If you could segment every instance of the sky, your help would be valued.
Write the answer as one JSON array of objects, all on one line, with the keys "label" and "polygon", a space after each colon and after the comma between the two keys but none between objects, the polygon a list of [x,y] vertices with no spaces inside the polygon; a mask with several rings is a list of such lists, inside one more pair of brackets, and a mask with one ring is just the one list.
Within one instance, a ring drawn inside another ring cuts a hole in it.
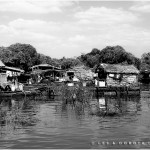
[{"label": "sky", "polygon": [[150,1],[104,1],[100,0],[94,1],[87,1],[85,0],[81,1],[74,0],[76,1],[66,0],[68,1],[60,0],[0,0],[0,46],[8,46],[15,43],[30,44],[36,48],[37,52],[54,58],[59,58],[66,57],[66,58],[79,56],[82,54],[88,53],[94,48],[101,50],[107,46],[114,46],[119,45],[123,47],[126,51],[131,53],[136,57],[140,58],[142,54],[150,52]]}]

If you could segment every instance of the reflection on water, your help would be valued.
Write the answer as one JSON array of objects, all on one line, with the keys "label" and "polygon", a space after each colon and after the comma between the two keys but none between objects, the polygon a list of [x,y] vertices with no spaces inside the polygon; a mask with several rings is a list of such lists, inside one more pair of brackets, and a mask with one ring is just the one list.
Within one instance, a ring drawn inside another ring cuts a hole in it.
[{"label": "reflection on water", "polygon": [[[150,98],[134,97],[121,97],[117,98],[113,97],[101,97],[97,99],[93,97],[92,101],[88,104],[84,104],[80,102],[76,102],[76,105],[63,103],[60,96],[53,99],[47,99],[49,98],[42,99],[35,97],[28,97],[26,98],[0,99],[0,148],[43,148],[86,148],[150,148],[150,118],[149,120],[150,112]],[[145,143],[128,143],[131,142],[141,142],[141,141]]]}]

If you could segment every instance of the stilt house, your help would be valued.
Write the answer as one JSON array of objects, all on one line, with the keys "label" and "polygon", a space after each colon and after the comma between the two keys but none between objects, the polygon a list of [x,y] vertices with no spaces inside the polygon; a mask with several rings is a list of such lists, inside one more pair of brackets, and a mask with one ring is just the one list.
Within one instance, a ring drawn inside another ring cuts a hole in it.
[{"label": "stilt house", "polygon": [[16,90],[14,89],[19,89],[20,87],[22,90],[22,86],[21,88],[19,84],[18,82],[18,78],[16,77],[21,76],[19,75],[25,71],[17,68],[5,66],[1,60],[0,61],[0,86],[4,88],[8,85],[12,87],[12,85],[14,85],[13,89]]},{"label": "stilt house", "polygon": [[7,82],[7,78],[6,71],[3,70],[3,69],[5,66],[1,60],[0,61],[0,85]]},{"label": "stilt house", "polygon": [[64,73],[62,69],[60,67],[56,67],[49,64],[39,64],[41,65],[36,65],[31,67],[31,71],[32,77],[34,80],[33,82],[39,82],[43,79],[45,78],[47,79],[54,80],[54,81],[58,79],[56,78],[60,78],[62,77]]},{"label": "stilt house", "polygon": [[96,67],[95,73],[97,74],[97,78],[95,80],[95,86],[98,87],[106,87],[110,86],[114,87],[125,86],[138,86],[138,77],[139,71],[135,66],[131,65],[112,64],[103,64],[105,63],[98,65],[97,69]]}]

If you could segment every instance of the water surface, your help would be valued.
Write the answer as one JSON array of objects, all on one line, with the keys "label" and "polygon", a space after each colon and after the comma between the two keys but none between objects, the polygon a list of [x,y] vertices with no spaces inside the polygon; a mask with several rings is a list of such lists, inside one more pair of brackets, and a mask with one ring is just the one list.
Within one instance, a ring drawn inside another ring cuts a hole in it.
[{"label": "water surface", "polygon": [[[65,149],[70,148],[79,149],[86,148],[84,149],[97,148],[150,148],[150,97],[147,95],[146,97],[142,96],[143,97],[134,96],[136,97],[121,97],[120,99],[109,97],[105,98],[107,101],[109,107],[117,108],[117,113],[114,115],[102,115],[98,113],[91,113],[93,108],[89,105],[83,105],[80,103],[75,104],[77,105],[67,104],[67,105],[62,102],[61,97],[55,97],[54,99],[50,99],[47,97],[42,98],[36,97],[29,97],[25,98],[23,97],[4,99],[0,98],[0,149],[18,149],[33,149],[58,148]],[[98,102],[97,99],[93,98],[92,102],[94,102],[96,106]]]}]

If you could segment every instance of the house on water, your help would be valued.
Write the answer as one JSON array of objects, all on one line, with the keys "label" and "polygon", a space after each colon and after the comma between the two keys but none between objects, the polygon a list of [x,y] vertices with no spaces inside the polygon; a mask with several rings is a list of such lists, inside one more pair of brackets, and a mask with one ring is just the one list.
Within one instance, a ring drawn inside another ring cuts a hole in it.
[{"label": "house on water", "polygon": [[24,72],[25,71],[18,68],[5,66],[3,62],[0,60],[0,85],[3,89],[4,88],[9,85],[10,89],[11,87],[12,89],[13,90],[21,88],[20,89],[24,88],[22,87],[21,86],[18,82],[18,78],[17,78],[20,74]]},{"label": "house on water", "polygon": [[7,80],[6,71],[3,70],[5,67],[4,63],[0,60],[0,85],[6,82],[7,82]]},{"label": "house on water", "polygon": [[102,63],[98,65],[95,71],[95,72],[97,76],[95,80],[95,86],[98,87],[122,87],[127,86],[125,87],[130,87],[134,86],[135,87],[139,85],[138,81],[138,77],[139,71],[134,65],[130,65],[112,64],[108,64]]},{"label": "house on water", "polygon": [[59,67],[53,66],[49,64],[41,64],[33,66],[31,68],[32,79],[35,80],[32,82],[39,82],[43,79],[49,79],[54,81],[60,78],[62,78],[63,74],[64,76],[64,71]]}]

